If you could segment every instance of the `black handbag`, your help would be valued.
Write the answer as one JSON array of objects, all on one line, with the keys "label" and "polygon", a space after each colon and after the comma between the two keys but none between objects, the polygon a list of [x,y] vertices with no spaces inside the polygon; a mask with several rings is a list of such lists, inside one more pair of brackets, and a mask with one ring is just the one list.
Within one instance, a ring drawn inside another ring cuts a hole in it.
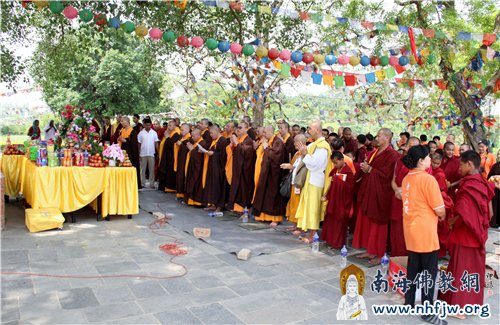
[{"label": "black handbag", "polygon": [[282,178],[280,185],[280,195],[286,198],[290,198],[291,194],[291,188],[292,176],[292,172],[290,172]]}]

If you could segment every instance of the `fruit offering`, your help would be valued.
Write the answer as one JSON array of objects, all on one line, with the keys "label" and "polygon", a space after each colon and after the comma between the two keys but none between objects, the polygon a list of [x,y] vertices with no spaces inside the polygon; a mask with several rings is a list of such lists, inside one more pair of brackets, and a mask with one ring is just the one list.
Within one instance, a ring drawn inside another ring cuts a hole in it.
[{"label": "fruit offering", "polygon": [[500,175],[494,175],[490,177],[488,181],[491,182],[495,182],[493,183],[500,182]]},{"label": "fruit offering", "polygon": [[93,167],[105,167],[105,165],[103,161],[102,162],[102,157],[98,154],[94,154],[96,155],[91,155],[89,158],[89,162],[88,166]]},{"label": "fruit offering", "polygon": [[72,156],[71,149],[64,149],[64,158],[63,156],[62,166],[67,167],[71,167],[72,165]]},{"label": "fruit offering", "polygon": [[84,157],[82,152],[76,152],[74,156],[74,161],[73,166],[80,167],[84,167]]},{"label": "fruit offering", "polygon": [[124,149],[123,151],[124,157],[124,161],[119,165],[122,167],[132,167],[132,165],[128,155]]},{"label": "fruit offering", "polygon": [[23,145],[8,145],[6,146],[5,147],[3,153],[5,155],[24,155],[23,149]]}]

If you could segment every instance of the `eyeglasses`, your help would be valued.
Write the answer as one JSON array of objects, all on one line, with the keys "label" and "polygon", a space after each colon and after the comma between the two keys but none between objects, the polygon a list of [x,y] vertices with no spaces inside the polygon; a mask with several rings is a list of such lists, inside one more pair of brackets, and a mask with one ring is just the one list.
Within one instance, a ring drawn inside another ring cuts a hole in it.
[{"label": "eyeglasses", "polygon": [[242,126],[238,126],[237,129],[243,129],[243,127]]}]

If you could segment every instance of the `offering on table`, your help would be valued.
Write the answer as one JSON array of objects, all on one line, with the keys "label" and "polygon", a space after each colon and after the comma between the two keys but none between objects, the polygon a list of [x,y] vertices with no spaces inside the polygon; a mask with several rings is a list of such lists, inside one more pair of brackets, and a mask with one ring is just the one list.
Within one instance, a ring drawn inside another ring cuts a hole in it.
[{"label": "offering on table", "polygon": [[63,163],[62,166],[67,167],[71,167],[72,165],[72,156],[71,149],[64,149]]},{"label": "offering on table", "polygon": [[4,147],[3,155],[24,155],[23,148],[23,146],[21,145],[8,145]]},{"label": "offering on table", "polygon": [[53,153],[55,149],[55,146],[53,140],[49,140],[47,144],[47,152],[49,153]]},{"label": "offering on table", "polygon": [[36,161],[38,157],[38,147],[34,146],[30,146],[29,149],[29,157],[31,161]]},{"label": "offering on table", "polygon": [[79,152],[76,152],[74,156],[74,162],[73,166],[79,167],[83,167],[84,165],[84,160],[83,153]]},{"label": "offering on table", "polygon": [[101,156],[98,154],[96,154],[89,157],[89,164],[87,164],[91,167],[104,167],[105,165],[103,161]]},{"label": "offering on table", "polygon": [[124,161],[122,162],[120,166],[123,167],[132,167],[132,165],[128,155],[126,151],[124,149],[123,151],[124,157]]},{"label": "offering on table", "polygon": [[49,152],[51,153],[48,153],[48,166],[51,167],[58,167],[59,165],[59,160],[57,154],[53,152]]}]

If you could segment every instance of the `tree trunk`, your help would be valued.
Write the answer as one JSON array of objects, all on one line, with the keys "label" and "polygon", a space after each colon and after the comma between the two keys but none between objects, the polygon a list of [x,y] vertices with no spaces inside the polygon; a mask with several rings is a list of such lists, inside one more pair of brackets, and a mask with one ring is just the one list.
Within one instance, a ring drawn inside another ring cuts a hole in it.
[{"label": "tree trunk", "polygon": [[263,126],[264,122],[264,111],[265,107],[264,102],[263,100],[259,100],[253,108],[253,121],[256,125]]}]

